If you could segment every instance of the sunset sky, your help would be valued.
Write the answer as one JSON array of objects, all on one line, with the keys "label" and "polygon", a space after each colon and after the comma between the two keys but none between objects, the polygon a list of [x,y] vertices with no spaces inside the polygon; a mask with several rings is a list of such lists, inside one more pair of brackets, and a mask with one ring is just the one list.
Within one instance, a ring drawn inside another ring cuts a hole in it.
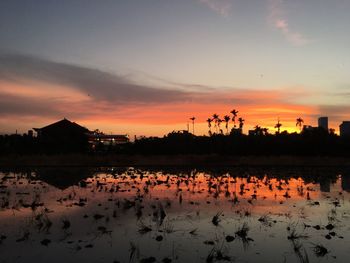
[{"label": "sunset sky", "polygon": [[173,130],[185,130],[190,117],[196,116],[196,135],[207,134],[208,129],[205,120],[215,112],[222,117],[233,109],[239,110],[239,117],[246,119],[245,132],[257,124],[274,130],[273,126],[280,117],[283,130],[296,130],[295,119],[302,116],[306,124],[316,125],[318,116],[329,116],[331,127],[337,130],[341,121],[350,119],[350,0],[128,0],[35,0],[31,1],[1,0],[0,5],[0,133],[26,132],[30,128],[44,126],[65,117],[92,130],[98,128],[107,133],[127,133],[131,135],[161,136]]}]

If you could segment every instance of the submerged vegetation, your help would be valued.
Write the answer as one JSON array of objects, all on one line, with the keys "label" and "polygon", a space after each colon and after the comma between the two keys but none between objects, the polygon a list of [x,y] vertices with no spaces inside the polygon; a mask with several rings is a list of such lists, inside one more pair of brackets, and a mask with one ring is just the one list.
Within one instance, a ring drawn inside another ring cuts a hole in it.
[{"label": "submerged vegetation", "polygon": [[[269,262],[272,254],[277,262],[312,262],[319,257],[326,261],[336,258],[341,262],[345,260],[346,241],[350,236],[348,226],[350,215],[349,191],[350,186],[346,171],[319,169],[294,170],[231,168],[225,168],[212,170],[171,168],[167,169],[104,168],[96,169],[87,169],[77,168],[76,172],[54,171],[50,173],[48,168],[32,169],[0,172],[0,248],[3,260],[12,261],[15,256],[10,251],[18,250],[25,256],[17,258],[16,262],[28,262],[34,259],[39,250],[44,261],[61,262],[69,258],[74,261],[133,262]],[[66,184],[52,179],[61,173],[64,181],[64,174],[69,174],[70,183]]]}]

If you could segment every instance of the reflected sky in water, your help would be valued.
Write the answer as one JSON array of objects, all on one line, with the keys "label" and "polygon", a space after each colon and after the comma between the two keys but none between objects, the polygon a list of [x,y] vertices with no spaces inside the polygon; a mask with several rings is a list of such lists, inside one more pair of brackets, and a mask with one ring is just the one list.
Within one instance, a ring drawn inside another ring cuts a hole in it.
[{"label": "reflected sky in water", "polygon": [[228,168],[212,170],[107,168],[94,169],[84,168],[66,169],[47,168],[0,172],[0,262],[74,262],[78,261],[93,262],[346,262],[350,254],[350,205],[349,201],[350,179],[346,171],[323,168],[291,169],[287,168],[271,169]]}]

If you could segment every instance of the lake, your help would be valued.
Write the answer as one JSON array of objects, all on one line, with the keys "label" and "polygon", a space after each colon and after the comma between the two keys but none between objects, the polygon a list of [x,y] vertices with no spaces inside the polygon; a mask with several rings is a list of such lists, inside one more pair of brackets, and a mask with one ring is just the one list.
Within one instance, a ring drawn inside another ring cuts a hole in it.
[{"label": "lake", "polygon": [[350,255],[350,168],[314,167],[310,168],[268,167],[253,168],[245,167],[227,167],[215,169],[163,168],[59,168],[3,169],[0,173],[0,263],[11,262],[196,262],[348,262]]}]

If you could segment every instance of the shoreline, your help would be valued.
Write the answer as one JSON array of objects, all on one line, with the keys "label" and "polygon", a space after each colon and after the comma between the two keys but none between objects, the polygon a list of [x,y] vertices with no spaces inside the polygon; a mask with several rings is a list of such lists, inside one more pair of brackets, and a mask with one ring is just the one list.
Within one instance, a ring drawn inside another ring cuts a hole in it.
[{"label": "shoreline", "polygon": [[155,166],[153,167],[172,166],[192,167],[199,166],[201,167],[226,166],[236,167],[245,166],[319,166],[332,167],[339,166],[350,166],[350,157],[314,156],[240,156],[218,155],[214,154],[208,155],[94,155],[72,154],[64,155],[34,155],[12,156],[0,156],[0,167],[90,167],[124,167],[129,166],[140,167]]}]

